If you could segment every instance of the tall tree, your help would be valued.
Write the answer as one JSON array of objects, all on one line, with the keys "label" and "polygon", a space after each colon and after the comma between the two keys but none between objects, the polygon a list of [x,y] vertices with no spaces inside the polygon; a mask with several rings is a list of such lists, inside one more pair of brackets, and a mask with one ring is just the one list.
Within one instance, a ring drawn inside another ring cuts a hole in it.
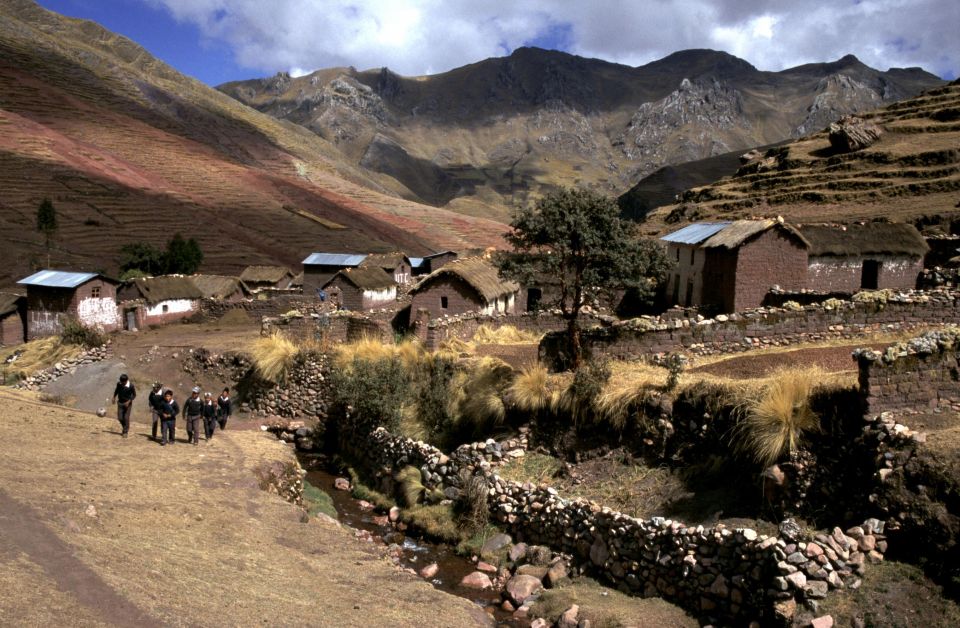
[{"label": "tall tree", "polygon": [[168,243],[165,258],[166,272],[172,274],[192,274],[198,270],[203,260],[204,255],[198,243],[194,238],[184,239],[180,233],[176,233]]},{"label": "tall tree", "polygon": [[49,251],[50,246],[58,228],[58,224],[56,210],[52,202],[49,198],[44,198],[38,207],[36,217],[37,231],[44,235],[46,247]]},{"label": "tall tree", "polygon": [[572,367],[577,369],[582,359],[579,320],[581,311],[593,291],[608,292],[631,289],[643,297],[650,298],[671,265],[659,243],[638,237],[633,226],[619,219],[620,210],[615,200],[585,189],[563,188],[516,212],[510,225],[512,229],[505,237],[515,250],[498,255],[497,263],[502,276],[530,286],[544,285],[544,300],[559,308],[567,322],[567,334]]},{"label": "tall tree", "polygon": [[154,275],[162,274],[165,269],[164,253],[153,245],[145,242],[137,242],[125,245],[120,249],[121,255],[120,265],[121,279],[127,279],[135,276]]}]

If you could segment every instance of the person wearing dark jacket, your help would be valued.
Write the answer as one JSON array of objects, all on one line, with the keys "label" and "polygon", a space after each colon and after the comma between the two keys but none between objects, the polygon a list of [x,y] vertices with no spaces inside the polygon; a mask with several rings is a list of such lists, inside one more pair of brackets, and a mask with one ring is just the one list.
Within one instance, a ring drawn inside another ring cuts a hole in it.
[{"label": "person wearing dark jacket", "polygon": [[169,389],[164,392],[162,400],[159,404],[159,408],[161,420],[161,432],[162,436],[161,445],[174,444],[176,418],[179,413],[179,407],[177,403],[173,398],[173,391]]},{"label": "person wearing dark jacket", "polygon": [[192,390],[192,394],[185,402],[181,413],[186,420],[188,435],[188,440],[195,445],[199,445],[199,435],[200,423],[203,412],[203,401],[200,397],[200,386],[195,386]]},{"label": "person wearing dark jacket", "polygon": [[217,399],[217,419],[221,430],[225,430],[228,418],[230,417],[232,410],[232,403],[229,394],[229,388],[224,388],[221,394]]},{"label": "person wearing dark jacket", "polygon": [[151,391],[148,397],[148,406],[151,412],[152,426],[152,437],[156,442],[159,424],[161,423],[161,405],[164,400],[164,395],[162,389],[162,384],[159,382],[155,382]]},{"label": "person wearing dark jacket", "polygon": [[122,428],[122,437],[127,439],[131,418],[133,401],[136,397],[136,391],[132,381],[131,382],[126,374],[122,374],[119,379],[114,391],[112,401],[117,403],[118,413],[118,419]]},{"label": "person wearing dark jacket", "polygon": [[204,393],[204,399],[202,413],[205,432],[205,440],[210,441],[214,433],[215,427],[217,423],[217,406],[214,401],[210,392]]}]

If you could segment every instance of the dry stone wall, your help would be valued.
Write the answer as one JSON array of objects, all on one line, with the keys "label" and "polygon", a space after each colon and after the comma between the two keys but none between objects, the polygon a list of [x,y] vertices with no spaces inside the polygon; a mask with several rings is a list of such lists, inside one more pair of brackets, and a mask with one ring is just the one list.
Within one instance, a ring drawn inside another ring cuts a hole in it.
[{"label": "dry stone wall", "polygon": [[[565,328],[567,323],[556,310],[509,315],[487,315],[472,313],[430,319],[426,317],[413,320],[413,331],[428,351],[436,351],[444,341],[455,339],[469,341],[481,326],[497,328],[509,325],[521,331],[539,334],[559,331]],[[582,314],[581,322],[582,326],[609,325],[615,321],[616,317],[589,312]]]},{"label": "dry stone wall", "polygon": [[[15,388],[30,390],[41,390],[49,384],[63,376],[74,373],[79,367],[104,360],[112,356],[112,347],[109,343],[98,347],[85,349],[76,357],[58,362],[53,366],[28,377],[16,384]],[[17,362],[13,362],[14,367]]]}]

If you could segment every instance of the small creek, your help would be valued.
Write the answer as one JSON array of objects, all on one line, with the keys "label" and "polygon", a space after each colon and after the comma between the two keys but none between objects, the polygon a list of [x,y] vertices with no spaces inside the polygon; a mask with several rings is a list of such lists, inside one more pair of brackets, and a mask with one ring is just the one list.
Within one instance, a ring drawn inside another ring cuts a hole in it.
[{"label": "small creek", "polygon": [[399,558],[399,565],[417,572],[434,562],[439,568],[437,574],[430,582],[438,589],[469,600],[486,610],[493,618],[497,626],[510,627],[525,626],[530,624],[513,619],[512,614],[500,608],[501,597],[498,591],[470,589],[459,585],[463,577],[476,570],[476,565],[467,558],[456,554],[454,547],[408,536],[395,529],[384,516],[374,510],[362,507],[360,501],[352,497],[349,491],[338,490],[333,486],[337,476],[321,466],[315,466],[306,460],[301,460],[307,470],[306,481],[325,492],[332,498],[340,523],[353,529],[368,532],[375,541],[387,546],[396,545],[391,553]]}]

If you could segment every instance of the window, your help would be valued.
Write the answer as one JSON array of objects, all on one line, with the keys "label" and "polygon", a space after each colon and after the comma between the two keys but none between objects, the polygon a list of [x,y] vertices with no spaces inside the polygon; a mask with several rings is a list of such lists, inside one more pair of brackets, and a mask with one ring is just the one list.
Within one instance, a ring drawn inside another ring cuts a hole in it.
[{"label": "window", "polygon": [[690,264],[693,265],[695,260],[695,255],[696,251],[695,249],[691,249],[690,254]]},{"label": "window", "polygon": [[165,305],[162,305],[162,313],[168,313],[169,307],[167,304],[163,304]]},{"label": "window", "polygon": [[95,299],[99,299],[101,296],[101,287],[99,286],[95,286],[91,288],[91,297]]},{"label": "window", "polygon": [[446,296],[441,296],[440,301],[441,305],[441,309],[447,309],[448,307],[448,297]]},{"label": "window", "polygon": [[677,247],[675,252],[676,254],[676,261],[680,262],[680,249],[681,248]]}]

